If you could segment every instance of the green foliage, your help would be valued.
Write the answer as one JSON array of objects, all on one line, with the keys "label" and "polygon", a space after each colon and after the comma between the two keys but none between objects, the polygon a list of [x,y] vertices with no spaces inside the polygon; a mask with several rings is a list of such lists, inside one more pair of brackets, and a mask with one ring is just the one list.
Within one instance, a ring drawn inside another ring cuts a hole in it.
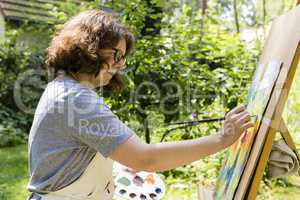
[{"label": "green foliage", "polygon": [[9,124],[5,126],[1,125],[0,126],[0,147],[12,146],[16,146],[14,145],[25,143],[25,142],[27,138],[26,136],[21,129],[15,128],[13,124]]},{"label": "green foliage", "polygon": [[[36,78],[41,76],[35,72],[41,69],[44,61],[44,52],[37,52],[36,49],[29,49],[23,46],[18,40],[24,29],[16,30],[13,29],[6,32],[6,40],[0,44],[0,83],[1,81],[0,90],[0,119],[1,123],[0,134],[0,146],[11,146],[16,144],[23,143],[27,140],[27,136],[32,122],[32,115],[43,90],[42,86],[46,83]],[[34,73],[28,74],[30,68]]]}]

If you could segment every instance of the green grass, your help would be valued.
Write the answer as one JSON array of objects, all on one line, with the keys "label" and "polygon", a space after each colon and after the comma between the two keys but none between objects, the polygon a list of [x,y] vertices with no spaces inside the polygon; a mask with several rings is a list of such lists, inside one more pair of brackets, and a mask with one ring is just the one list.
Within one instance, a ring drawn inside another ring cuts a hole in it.
[{"label": "green grass", "polygon": [[[28,181],[28,164],[27,145],[22,145],[14,147],[0,149],[0,167],[1,171],[0,178],[0,200],[25,200],[28,195],[26,188]],[[277,200],[291,200],[300,199],[300,176],[291,176],[278,182],[272,181],[267,185],[262,182],[260,189],[260,194],[257,199],[262,200],[276,199]],[[184,178],[178,178],[169,177],[165,179],[167,186],[167,192],[164,200],[197,200],[197,182],[203,182],[203,180],[198,180],[200,176],[187,178],[185,174]]]},{"label": "green grass", "polygon": [[260,194],[257,199],[260,200],[267,200],[271,199],[278,200],[296,200],[300,199],[300,178],[298,175],[295,175],[284,178],[285,179],[280,179],[276,181],[270,181],[267,187],[263,182],[261,182],[259,192],[260,190]]},{"label": "green grass", "polygon": [[27,145],[21,145],[16,147],[4,148],[0,148],[0,171],[1,169],[0,178],[0,200],[25,200],[28,194],[26,188],[28,181],[28,164]]}]

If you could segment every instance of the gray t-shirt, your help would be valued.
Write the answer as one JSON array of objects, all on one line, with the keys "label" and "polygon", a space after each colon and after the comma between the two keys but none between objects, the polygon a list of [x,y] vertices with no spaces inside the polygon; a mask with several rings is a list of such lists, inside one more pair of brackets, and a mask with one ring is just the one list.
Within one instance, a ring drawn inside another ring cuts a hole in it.
[{"label": "gray t-shirt", "polygon": [[58,190],[68,185],[79,178],[95,155],[98,150],[104,157],[108,157],[113,150],[135,133],[123,123],[119,119],[104,102],[102,98],[96,92],[73,79],[65,76],[63,79],[56,79],[48,84],[38,104],[35,114],[29,137],[29,157],[30,179],[28,186],[28,190],[35,193],[45,193]]}]

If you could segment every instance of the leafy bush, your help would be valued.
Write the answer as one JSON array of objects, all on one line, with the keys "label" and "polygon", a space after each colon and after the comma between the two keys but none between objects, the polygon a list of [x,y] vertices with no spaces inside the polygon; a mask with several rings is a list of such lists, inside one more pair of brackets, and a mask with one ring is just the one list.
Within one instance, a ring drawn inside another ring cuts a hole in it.
[{"label": "leafy bush", "polygon": [[18,128],[16,128],[14,124],[8,124],[5,126],[0,124],[0,147],[14,146],[19,144],[23,144],[27,140],[27,136],[28,135],[24,134],[24,131]]},{"label": "leafy bush", "polygon": [[[25,142],[31,125],[33,113],[43,89],[42,86],[44,86],[46,77],[44,73],[40,73],[44,58],[43,52],[38,52],[34,49],[30,49],[27,47],[22,47],[22,43],[18,42],[22,29],[18,30],[12,29],[6,32],[6,40],[0,43],[0,83],[1,81],[0,90],[0,115],[1,127],[0,132],[1,142],[0,146],[9,146]],[[27,72],[32,72],[31,74]]]}]

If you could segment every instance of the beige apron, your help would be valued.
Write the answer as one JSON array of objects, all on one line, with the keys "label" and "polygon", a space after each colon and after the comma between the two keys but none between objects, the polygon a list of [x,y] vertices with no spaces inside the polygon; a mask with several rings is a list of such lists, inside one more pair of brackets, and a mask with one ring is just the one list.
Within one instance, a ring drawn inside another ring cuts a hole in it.
[{"label": "beige apron", "polygon": [[113,161],[108,158],[104,158],[100,153],[96,153],[95,157],[92,160],[82,175],[75,182],[60,190],[43,195],[39,195],[42,197],[42,200],[112,200],[114,192],[114,188],[115,188],[112,176],[112,171]]}]

